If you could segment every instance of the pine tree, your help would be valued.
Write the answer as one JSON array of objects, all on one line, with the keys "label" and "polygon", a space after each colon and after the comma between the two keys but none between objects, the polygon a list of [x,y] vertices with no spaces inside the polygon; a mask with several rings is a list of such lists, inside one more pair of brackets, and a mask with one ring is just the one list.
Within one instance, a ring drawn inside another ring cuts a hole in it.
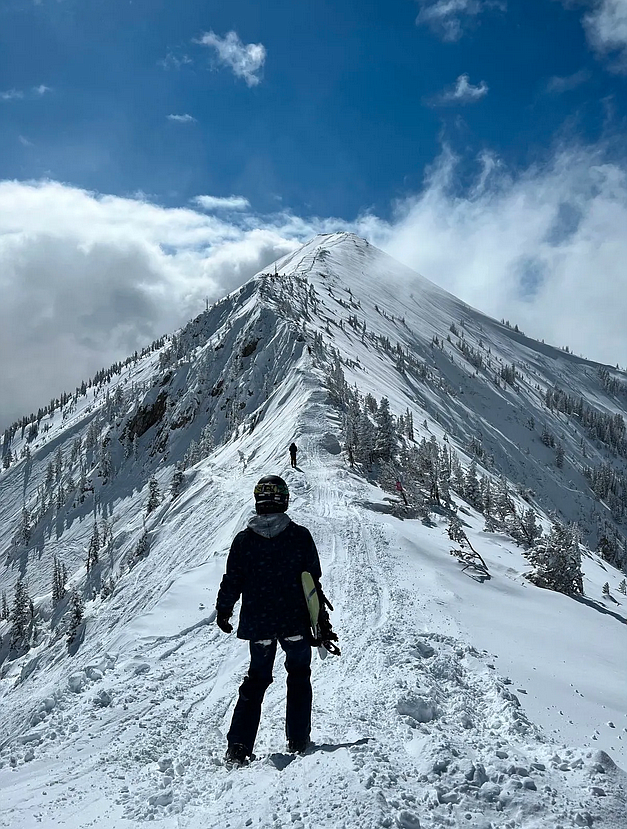
[{"label": "pine tree", "polygon": [[64,598],[65,594],[66,574],[65,567],[55,555],[53,562],[53,573],[52,596],[54,605]]},{"label": "pine tree", "polygon": [[522,544],[528,547],[533,546],[535,542],[542,534],[542,527],[538,524],[536,514],[532,508],[528,508],[522,517],[516,514],[509,519],[507,528],[509,533],[519,545]]},{"label": "pine tree", "polygon": [[552,527],[549,537],[538,540],[529,553],[529,558],[536,571],[529,576],[530,580],[539,586],[569,595],[583,594],[583,580],[581,568],[581,555],[578,532],[575,527],[569,527],[557,521]]},{"label": "pine tree", "polygon": [[197,463],[200,459],[200,452],[198,444],[194,439],[190,443],[186,453],[183,460],[184,468],[186,469],[192,466]]},{"label": "pine tree", "polygon": [[113,470],[112,458],[110,448],[110,438],[107,434],[101,448],[99,466],[104,483],[107,483],[112,474]]},{"label": "pine tree", "polygon": [[375,443],[375,451],[376,457],[383,461],[390,461],[393,457],[396,451],[398,441],[393,417],[389,408],[389,402],[387,398],[383,397],[375,415],[376,428]]},{"label": "pine tree", "polygon": [[463,468],[458,456],[455,452],[451,450],[451,484],[454,491],[463,496],[465,482],[465,478]]},{"label": "pine tree", "polygon": [[357,439],[355,456],[357,461],[369,467],[370,467],[373,461],[375,442],[375,435],[374,426],[365,408],[361,410],[357,425]]},{"label": "pine tree", "polygon": [[77,591],[73,591],[70,598],[70,608],[67,623],[67,643],[69,647],[73,643],[79,628],[84,618],[84,604],[80,595]]},{"label": "pine tree", "polygon": [[146,509],[146,514],[150,514],[159,506],[160,500],[160,492],[158,483],[154,475],[149,481],[149,497]]},{"label": "pine tree", "polygon": [[92,535],[88,546],[86,566],[88,572],[97,564],[99,559],[100,537],[96,518],[94,515],[94,521]]},{"label": "pine tree", "polygon": [[171,486],[171,496],[172,500],[176,499],[180,494],[182,490],[184,481],[184,475],[182,469],[177,467],[173,474]]},{"label": "pine tree", "polygon": [[54,476],[57,483],[61,480],[63,469],[63,458],[61,446],[59,446],[56,453],[54,465]]},{"label": "pine tree", "polygon": [[618,587],[618,591],[622,593],[623,595],[627,595],[627,581],[623,578]]},{"label": "pine tree", "polygon": [[504,477],[500,476],[495,490],[494,505],[495,512],[500,521],[505,521],[508,516],[516,514],[515,504],[510,494],[508,486]]},{"label": "pine tree", "polygon": [[202,431],[200,436],[199,449],[200,456],[203,458],[208,457],[215,448],[215,444],[211,424],[206,424]]},{"label": "pine tree", "polygon": [[7,599],[6,592],[3,591],[2,594],[0,606],[0,621],[6,621],[9,619],[10,615],[9,607]]},{"label": "pine tree", "polygon": [[148,556],[150,549],[149,536],[147,530],[144,530],[132,555],[129,560],[129,569],[133,568],[137,562]]},{"label": "pine tree", "polygon": [[602,592],[604,596],[609,597],[610,595],[610,587],[608,582],[605,582],[604,586],[603,584]]},{"label": "pine tree", "polygon": [[465,477],[464,486],[464,497],[477,511],[482,511],[483,505],[481,494],[481,489],[477,474],[477,465],[473,456]]},{"label": "pine tree", "polygon": [[28,635],[29,624],[31,617],[31,602],[25,585],[21,577],[19,577],[16,584],[13,604],[10,615],[11,626],[10,633],[10,648],[14,651],[20,651],[28,647],[27,639]]},{"label": "pine tree", "polygon": [[564,452],[564,448],[561,442],[558,442],[556,449],[555,463],[558,468],[561,469],[563,468],[565,454]]}]

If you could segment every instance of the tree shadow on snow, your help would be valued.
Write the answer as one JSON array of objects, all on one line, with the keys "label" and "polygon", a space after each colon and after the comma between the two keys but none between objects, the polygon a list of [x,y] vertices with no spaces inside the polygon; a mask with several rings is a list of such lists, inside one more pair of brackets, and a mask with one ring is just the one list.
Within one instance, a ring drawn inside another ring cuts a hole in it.
[{"label": "tree shadow on snow", "polygon": [[[367,744],[370,738],[363,738],[352,742],[336,744],[317,744],[313,743],[307,748],[306,755],[307,756],[316,752],[334,752],[340,749]],[[280,772],[284,769],[294,760],[299,756],[297,754],[276,752],[270,755],[269,760]]]},{"label": "tree shadow on snow", "polygon": [[582,596],[577,595],[573,596],[574,600],[591,608],[594,609],[603,614],[611,616],[623,624],[627,624],[627,618],[613,611],[606,608],[597,602]]}]

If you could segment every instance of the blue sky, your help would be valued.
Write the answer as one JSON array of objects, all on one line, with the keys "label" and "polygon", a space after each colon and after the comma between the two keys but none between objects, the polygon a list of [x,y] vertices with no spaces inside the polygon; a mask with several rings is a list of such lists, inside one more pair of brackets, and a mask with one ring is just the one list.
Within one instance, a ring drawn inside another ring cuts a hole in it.
[{"label": "blue sky", "polygon": [[[430,25],[427,13],[439,4],[400,0],[275,0],[271,2],[164,2],[157,0],[42,0],[38,3],[5,0],[0,18],[0,92],[20,91],[24,97],[3,101],[0,113],[0,176],[21,179],[49,177],[89,189],[122,195],[142,191],[166,205],[184,204],[198,194],[244,195],[257,211],[273,211],[278,203],[300,212],[351,218],[366,208],[388,216],[392,201],[420,188],[426,166],[435,158],[444,139],[469,159],[469,176],[476,152],[487,147],[514,168],[542,159],[566,132],[588,141],[622,128],[626,105],[624,77],[608,70],[590,47],[581,19],[581,10],[547,0],[487,4],[477,15],[465,11],[442,17],[449,29]],[[242,45],[261,44],[266,56],[250,85],[220,61],[215,47],[198,43],[208,31],[221,38],[234,31]],[[471,88],[487,90],[478,98],[443,100],[465,74]],[[173,121],[168,115],[191,116],[195,121]]]},{"label": "blue sky", "polygon": [[166,332],[317,232],[353,230],[484,312],[515,321],[529,334],[606,363],[627,365],[627,232],[627,0],[277,0],[273,2],[138,0],[1,0],[0,5],[0,375],[0,425]]}]

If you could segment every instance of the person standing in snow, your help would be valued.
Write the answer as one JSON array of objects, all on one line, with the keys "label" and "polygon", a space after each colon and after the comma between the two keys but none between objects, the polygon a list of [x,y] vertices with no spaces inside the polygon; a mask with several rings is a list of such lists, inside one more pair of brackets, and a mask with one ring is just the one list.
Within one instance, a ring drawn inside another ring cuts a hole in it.
[{"label": "person standing in snow", "polygon": [[297,446],[293,441],[289,447],[290,458],[292,467],[295,468],[297,464],[296,463]]},{"label": "person standing in snow", "polygon": [[320,584],[321,570],[317,549],[309,530],[291,520],[286,512],[289,502],[289,489],[281,477],[272,475],[261,478],[254,490],[256,514],[249,520],[247,528],[236,535],[232,543],[216,603],[216,621],[222,632],[231,633],[233,628],[229,621],[235,604],[242,597],[237,637],[249,641],[250,665],[241,687],[228,734],[227,764],[243,765],[251,755],[260,721],[262,701],[272,679],[273,667],[278,643],[284,651],[287,675],[286,733],[290,752],[304,753],[310,742],[312,692],[310,679],[311,635],[309,616],[301,582],[301,572],[308,571],[312,576],[321,595],[320,629],[323,641],[337,640],[327,613]]}]

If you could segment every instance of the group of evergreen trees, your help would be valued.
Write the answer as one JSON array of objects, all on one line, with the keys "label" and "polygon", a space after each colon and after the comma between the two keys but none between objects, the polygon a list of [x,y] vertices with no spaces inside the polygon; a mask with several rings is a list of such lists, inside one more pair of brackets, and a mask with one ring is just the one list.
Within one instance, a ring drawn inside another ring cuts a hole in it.
[{"label": "group of evergreen trees", "polygon": [[412,412],[408,411],[399,417],[392,416],[387,398],[377,402],[371,394],[363,395],[346,383],[340,361],[336,356],[328,375],[327,385],[332,398],[343,412],[343,436],[349,462],[361,465],[366,473],[375,477],[383,488],[403,496],[405,502],[426,518],[434,507],[449,509],[453,515],[451,492],[455,492],[486,518],[486,530],[506,532],[521,546],[534,569],[529,575],[529,579],[540,586],[570,594],[583,592],[580,539],[578,529],[555,520],[548,535],[544,536],[538,516],[531,506],[523,510],[519,509],[504,477],[495,480],[491,475],[479,473],[476,455],[483,456],[481,447],[474,446],[470,463],[464,468],[456,452],[449,447],[447,438],[441,446],[433,435],[415,440]]},{"label": "group of evergreen trees", "polygon": [[582,397],[577,398],[556,387],[552,389],[547,389],[545,395],[545,404],[549,410],[556,410],[575,418],[587,431],[592,438],[599,441],[619,455],[627,458],[627,431],[624,419],[620,413],[610,414],[596,410],[584,401]]}]

